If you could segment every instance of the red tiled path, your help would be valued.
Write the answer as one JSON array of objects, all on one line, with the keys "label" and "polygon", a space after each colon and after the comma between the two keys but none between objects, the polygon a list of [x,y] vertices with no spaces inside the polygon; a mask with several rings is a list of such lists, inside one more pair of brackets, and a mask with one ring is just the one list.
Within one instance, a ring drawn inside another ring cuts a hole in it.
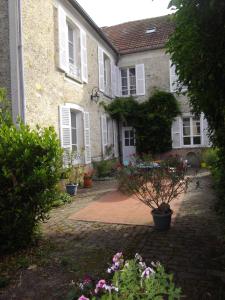
[{"label": "red tiled path", "polygon": [[[137,225],[153,225],[153,220],[151,214],[151,209],[139,200],[134,196],[127,196],[116,190],[109,192],[105,194],[97,200],[89,204],[88,206],[73,214],[69,218],[70,220],[85,221],[90,221],[108,223],[116,224]],[[182,201],[183,196],[173,201],[171,207],[173,211],[173,220],[177,214]]]}]

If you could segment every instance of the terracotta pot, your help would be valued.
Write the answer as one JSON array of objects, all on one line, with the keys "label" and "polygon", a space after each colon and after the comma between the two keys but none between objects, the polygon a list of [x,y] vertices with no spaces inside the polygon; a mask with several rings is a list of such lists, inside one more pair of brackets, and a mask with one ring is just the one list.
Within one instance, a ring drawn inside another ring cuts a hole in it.
[{"label": "terracotta pot", "polygon": [[84,183],[83,181],[84,188],[88,188],[92,187],[93,183],[92,178],[84,177]]}]

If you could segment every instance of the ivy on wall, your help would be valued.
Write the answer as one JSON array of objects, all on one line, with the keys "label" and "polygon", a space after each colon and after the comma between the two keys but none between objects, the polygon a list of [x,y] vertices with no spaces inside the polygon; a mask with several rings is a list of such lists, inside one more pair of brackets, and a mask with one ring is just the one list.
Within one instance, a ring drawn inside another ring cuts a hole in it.
[{"label": "ivy on wall", "polygon": [[172,123],[175,117],[180,114],[179,104],[173,94],[166,92],[157,90],[147,101],[140,103],[135,100],[131,97],[127,98],[118,98],[109,104],[104,106],[106,110],[112,118],[124,123],[135,128],[136,134],[136,145],[138,153],[147,153],[156,154],[168,151],[172,148],[171,133],[171,129]]}]

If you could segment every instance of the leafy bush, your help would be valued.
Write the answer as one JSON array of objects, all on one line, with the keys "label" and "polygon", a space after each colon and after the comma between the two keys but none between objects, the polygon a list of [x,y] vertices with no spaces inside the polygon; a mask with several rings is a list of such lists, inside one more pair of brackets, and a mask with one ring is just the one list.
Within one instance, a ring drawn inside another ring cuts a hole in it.
[{"label": "leafy bush", "polygon": [[[112,276],[112,280],[107,283],[106,279],[102,279],[95,284],[91,278],[86,277],[80,285],[83,295],[77,300],[88,300],[90,299],[95,300],[99,299],[104,300],[125,300],[129,299],[131,300],[140,299],[158,300],[169,299],[173,300],[181,298],[181,289],[176,287],[173,281],[173,275],[167,274],[163,266],[159,262],[155,263],[152,262],[150,267],[147,267],[141,256],[137,253],[134,259],[130,260],[124,261],[122,253],[117,253],[113,258],[113,263],[110,269],[108,267],[108,271]],[[78,298],[71,297],[71,299],[76,299]]]},{"label": "leafy bush", "polygon": [[208,148],[210,149],[205,150],[202,155],[202,159],[206,164],[207,166],[211,167],[216,166],[217,163],[219,158],[218,157],[218,149],[212,148]]},{"label": "leafy bush", "polygon": [[[171,133],[171,127],[174,119],[180,112],[178,101],[176,99],[173,94],[167,92],[156,90],[149,100],[141,103],[139,103],[132,98],[118,98],[105,107],[106,111],[111,115],[111,117],[119,121],[124,122],[135,129],[136,133],[136,145],[138,153],[149,153],[156,154],[166,152],[172,148]],[[160,142],[158,141],[160,136]]]},{"label": "leafy bush", "polygon": [[93,162],[94,171],[96,176],[96,177],[101,178],[113,176],[115,172],[115,168],[114,168],[116,164],[116,160],[114,159],[110,160],[104,160],[97,162]]},{"label": "leafy bush", "polygon": [[37,228],[39,222],[45,219],[52,206],[55,196],[54,189],[60,177],[62,154],[58,138],[53,128],[42,129],[38,128],[32,130],[27,126],[21,124],[17,127],[6,123],[1,118],[0,131],[0,193],[0,252],[12,251],[25,246],[31,242]]},{"label": "leafy bush", "polygon": [[64,192],[59,192],[57,193],[56,191],[56,195],[53,202],[52,206],[54,207],[58,207],[68,203],[71,203],[73,200],[73,198],[68,194]]}]

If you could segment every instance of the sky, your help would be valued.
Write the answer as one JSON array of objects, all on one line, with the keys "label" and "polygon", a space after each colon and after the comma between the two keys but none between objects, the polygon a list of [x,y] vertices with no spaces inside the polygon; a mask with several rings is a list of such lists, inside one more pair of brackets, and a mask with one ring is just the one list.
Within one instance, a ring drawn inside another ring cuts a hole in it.
[{"label": "sky", "polygon": [[170,0],[76,0],[84,9],[95,22],[99,27],[105,26],[109,26],[126,22],[136,20],[155,17],[165,15],[171,12],[167,8]]}]

